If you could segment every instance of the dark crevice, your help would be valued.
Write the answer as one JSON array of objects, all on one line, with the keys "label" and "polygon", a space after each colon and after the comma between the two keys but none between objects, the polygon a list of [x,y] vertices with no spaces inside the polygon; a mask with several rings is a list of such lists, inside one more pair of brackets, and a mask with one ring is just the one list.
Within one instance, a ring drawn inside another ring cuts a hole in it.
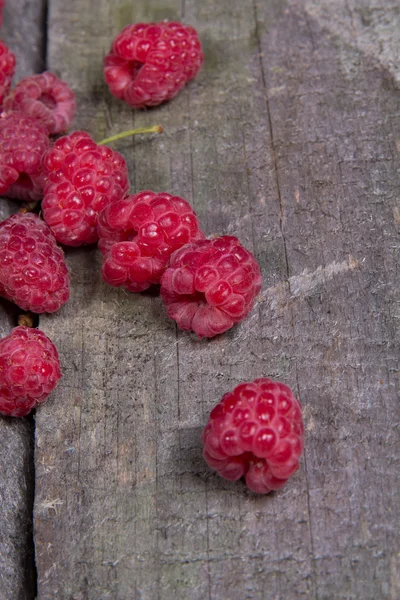
[{"label": "dark crevice", "polygon": [[[36,551],[34,533],[34,509],[36,476],[35,465],[35,445],[36,429],[35,410],[27,418],[31,427],[31,442],[30,463],[27,469],[27,476],[29,479],[29,493],[27,499],[28,504],[27,509],[31,515],[29,535],[29,548],[26,558],[26,579],[28,588],[27,592],[32,600],[36,600],[38,593],[38,574],[36,560]],[[49,0],[42,0],[41,5],[41,29],[42,33],[40,50],[41,58],[41,71],[47,70],[48,64],[47,56],[48,50],[48,26]],[[35,327],[40,327],[40,316],[34,315],[35,319],[33,325]]]},{"label": "dark crevice", "polygon": [[258,49],[260,70],[263,86],[265,93],[266,114],[267,118],[270,137],[270,143],[271,151],[274,167],[275,178],[280,210],[280,229],[283,246],[287,279],[289,282],[290,272],[289,263],[286,240],[284,230],[284,217],[283,200],[281,190],[277,156],[276,147],[269,100],[268,97],[268,91],[265,71],[262,59],[263,54],[261,44],[258,22],[258,14],[255,0],[253,5],[255,25],[255,34]]},{"label": "dark crevice", "polygon": [[49,4],[49,0],[42,0],[41,26],[43,33],[40,50],[41,52],[42,63],[43,67],[43,71],[47,69],[47,63],[48,41],[48,34],[47,36],[48,28],[48,22]]},{"label": "dark crevice", "polygon": [[140,71],[144,65],[144,63],[137,61],[131,61],[128,63],[128,67],[130,74],[132,80],[136,79]]},{"label": "dark crevice", "polygon": [[45,107],[50,109],[51,110],[55,109],[57,106],[57,102],[51,94],[47,93],[42,93],[40,97],[38,99]]},{"label": "dark crevice", "polygon": [[26,598],[34,600],[37,596],[37,572],[35,558],[35,549],[33,533],[33,514],[35,491],[35,473],[34,454],[35,432],[35,418],[33,413],[24,418],[29,423],[30,439],[31,443],[29,449],[29,454],[27,454],[27,464],[25,469],[26,477],[26,504],[27,518],[30,514],[30,520],[28,517],[27,544],[27,551],[25,557],[23,557],[23,568],[25,576],[26,586]]}]

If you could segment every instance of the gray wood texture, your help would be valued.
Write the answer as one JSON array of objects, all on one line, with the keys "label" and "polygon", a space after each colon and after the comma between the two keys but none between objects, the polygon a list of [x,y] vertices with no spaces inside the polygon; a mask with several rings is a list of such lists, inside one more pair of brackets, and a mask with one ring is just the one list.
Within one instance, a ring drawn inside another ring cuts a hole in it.
[{"label": "gray wood texture", "polygon": [[[32,520],[34,485],[34,442],[34,424],[32,418],[12,419],[0,416],[0,507],[1,513],[0,536],[0,600],[32,600],[35,592],[35,574],[32,532]],[[45,2],[41,0],[30,2],[23,0],[7,0],[3,13],[3,24],[0,32],[0,36],[16,56],[17,62],[14,83],[27,76],[44,69],[44,28]],[[17,309],[10,303],[0,299],[0,337],[7,335],[16,324]],[[19,203],[0,198],[0,221],[19,210]]]},{"label": "gray wood texture", "polygon": [[[399,488],[399,251],[400,207],[398,197],[400,150],[398,58],[398,4],[391,0],[290,0],[187,0],[139,1],[49,0],[48,67],[66,79],[79,95],[76,127],[86,128],[97,139],[135,125],[162,123],[164,135],[115,143],[128,161],[133,191],[148,188],[178,193],[193,203],[208,234],[234,233],[255,253],[263,269],[264,289],[254,310],[244,323],[217,339],[201,342],[177,330],[164,314],[159,298],[149,295],[132,295],[107,287],[100,278],[98,253],[92,247],[67,252],[72,276],[72,299],[58,314],[41,318],[41,327],[59,347],[65,375],[55,395],[37,412],[35,534],[39,600],[234,599],[396,600],[400,597]],[[249,493],[241,483],[228,483],[211,472],[202,460],[200,434],[212,406],[237,383],[266,375],[288,382],[302,402],[307,433],[302,467],[283,491],[263,498]],[[203,72],[170,104],[145,112],[133,112],[109,95],[102,81],[102,58],[116,32],[131,21],[178,18],[198,28],[206,52]]]}]

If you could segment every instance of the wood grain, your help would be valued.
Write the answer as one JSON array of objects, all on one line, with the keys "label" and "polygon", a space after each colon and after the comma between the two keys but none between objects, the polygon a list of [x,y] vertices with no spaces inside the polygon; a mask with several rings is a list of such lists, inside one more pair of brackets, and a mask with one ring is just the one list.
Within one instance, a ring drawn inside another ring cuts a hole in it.
[{"label": "wood grain", "polygon": [[[1,516],[0,539],[0,598],[6,600],[31,600],[35,593],[35,574],[32,533],[32,521],[34,478],[33,449],[34,423],[31,417],[23,419],[11,419],[0,416],[0,498]],[[29,3],[24,0],[7,1],[3,13],[3,22],[1,37],[16,56],[17,62],[14,83],[26,76],[44,70],[44,49],[45,39],[44,22],[45,2],[41,0]],[[0,298],[0,337],[7,336],[16,324],[17,307]],[[19,209],[19,203],[0,198],[0,220],[4,219]]]},{"label": "wood grain", "polygon": [[[67,253],[72,276],[72,300],[56,315],[42,318],[41,325],[60,349],[65,375],[57,393],[37,414],[35,529],[39,600],[157,599],[331,599],[396,600],[399,596],[399,445],[398,424],[399,331],[398,242],[400,208],[397,197],[400,140],[398,123],[399,93],[393,72],[375,57],[375,46],[362,47],[335,34],[313,12],[319,2],[225,0],[142,2],[130,3],[50,0],[48,65],[78,91],[79,113],[75,123],[99,138],[125,128],[159,122],[166,128],[164,136],[128,141],[116,145],[128,160],[133,191],[148,188],[181,194],[193,203],[208,234],[233,233],[258,256],[263,272],[264,288],[256,308],[244,323],[220,338],[201,342],[179,331],[166,318],[157,296],[129,295],[102,283],[96,249],[78,249]],[[237,382],[268,375],[290,383],[303,403],[307,435],[303,466],[284,491],[264,498],[249,494],[241,483],[227,483],[208,470],[201,457],[200,432],[214,403]],[[198,28],[207,55],[202,73],[170,104],[145,112],[133,112],[110,97],[102,82],[101,59],[115,33],[126,23],[165,17],[182,19]],[[344,16],[339,3],[330,7],[330,20],[351,20],[352,3]],[[391,39],[389,21],[384,39]]]}]

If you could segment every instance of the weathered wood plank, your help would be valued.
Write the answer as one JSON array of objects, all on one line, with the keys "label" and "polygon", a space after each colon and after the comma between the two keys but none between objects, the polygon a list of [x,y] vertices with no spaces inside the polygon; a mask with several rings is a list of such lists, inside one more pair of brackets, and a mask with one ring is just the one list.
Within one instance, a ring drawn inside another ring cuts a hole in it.
[{"label": "weathered wood plank", "polygon": [[[96,138],[131,126],[159,121],[167,130],[162,138],[127,141],[118,146],[130,163],[132,188],[166,189],[191,199],[208,233],[234,233],[257,254],[264,274],[264,292],[248,321],[217,340],[200,342],[176,330],[163,313],[159,299],[147,295],[133,296],[105,287],[98,272],[99,258],[94,249],[79,249],[67,254],[72,273],[72,299],[58,314],[42,319],[42,327],[59,346],[64,366],[64,379],[55,396],[37,414],[35,529],[40,600],[163,598],[242,598],[395,599],[399,596],[398,538],[398,454],[399,292],[396,282],[399,213],[396,191],[399,158],[398,127],[393,118],[398,110],[398,94],[391,75],[369,53],[321,26],[312,13],[319,3],[236,0],[116,3],[50,0],[49,65],[79,90],[78,126],[87,128]],[[281,378],[293,386],[303,403],[308,434],[303,467],[283,492],[260,499],[212,474],[202,461],[199,435],[210,407],[235,383],[262,375]],[[144,113],[133,113],[109,96],[102,82],[101,59],[116,31],[129,22],[164,18],[182,18],[199,29],[206,51],[206,64],[200,76],[170,104]],[[351,19],[351,2],[346,17],[338,5],[331,7],[330,20]]]},{"label": "weathered wood plank", "polygon": [[[398,426],[399,323],[398,252],[398,214],[399,127],[396,121],[400,97],[393,72],[380,66],[374,45],[349,44],[349,38],[333,34],[312,16],[319,8],[318,2],[305,2],[306,10],[291,8],[270,33],[262,30],[268,15],[267,7],[260,1],[258,11],[262,56],[280,188],[283,233],[291,278],[283,295],[264,304],[263,320],[286,312],[290,333],[285,348],[291,358],[300,396],[305,401],[309,432],[306,453],[310,525],[312,536],[315,598],[397,598],[399,594],[399,538],[396,524],[400,518],[398,461],[400,446]],[[335,31],[341,19],[351,20],[352,11],[363,3],[349,2],[346,18],[339,3],[331,3],[329,19]],[[323,269],[312,286],[302,270],[314,271],[321,265]],[[385,20],[387,38],[396,31],[395,21]],[[391,2],[367,3],[371,9],[383,11]],[[332,276],[338,263],[344,265],[341,277]],[[386,46],[386,52],[395,56],[398,46]],[[378,32],[370,31],[364,38],[373,40]]]},{"label": "weathered wood plank", "polygon": [[[1,516],[0,539],[0,598],[6,600],[31,600],[35,593],[35,574],[32,529],[33,492],[34,488],[33,439],[34,424],[32,419],[7,419],[0,416],[0,498]],[[44,66],[44,48],[45,40],[44,23],[45,1],[40,0],[28,3],[24,0],[11,0],[6,2],[3,14],[4,18],[0,35],[17,57],[17,64],[14,83],[30,74],[42,71]],[[16,307],[0,299],[0,337],[7,335],[16,324]],[[18,210],[18,203],[0,198],[0,221]]]}]

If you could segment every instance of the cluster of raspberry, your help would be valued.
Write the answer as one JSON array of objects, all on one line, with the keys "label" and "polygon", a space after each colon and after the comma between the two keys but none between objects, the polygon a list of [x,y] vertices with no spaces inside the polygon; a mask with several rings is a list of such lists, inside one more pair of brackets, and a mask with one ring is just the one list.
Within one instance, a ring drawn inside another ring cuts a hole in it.
[{"label": "cluster of raspberry", "polygon": [[[75,95],[65,82],[49,72],[25,78],[10,92],[16,57],[0,41],[0,194],[23,201],[39,202],[42,218],[26,210],[10,217],[0,224],[0,294],[23,309],[37,314],[56,311],[69,299],[69,278],[63,251],[56,243],[70,247],[97,243],[102,255],[102,276],[107,283],[137,293],[157,284],[169,316],[184,330],[196,333],[199,338],[210,338],[225,332],[248,315],[261,288],[261,273],[256,259],[234,236],[224,236],[206,239],[195,213],[186,199],[163,192],[144,191],[129,195],[128,171],[124,158],[102,142],[96,143],[84,130],[66,134],[76,110]],[[263,378],[238,386],[214,408],[203,434],[205,461],[223,477],[234,481],[244,476],[249,489],[263,494],[279,489],[298,468],[304,433],[300,406],[288,386]],[[104,63],[104,75],[111,92],[134,108],[157,105],[171,99],[198,73],[203,61],[202,47],[195,29],[177,22],[128,25],[118,34]],[[24,416],[46,400],[61,376],[58,354],[54,344],[39,330],[21,325],[0,342],[0,414],[11,416]]]}]

